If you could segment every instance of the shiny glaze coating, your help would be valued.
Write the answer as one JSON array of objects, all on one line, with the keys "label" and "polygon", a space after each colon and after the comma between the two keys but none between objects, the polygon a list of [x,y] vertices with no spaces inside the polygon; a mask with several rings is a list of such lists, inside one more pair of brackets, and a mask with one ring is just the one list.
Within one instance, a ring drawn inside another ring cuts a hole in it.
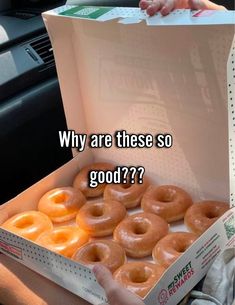
[{"label": "shiny glaze coating", "polygon": [[125,264],[118,269],[114,274],[114,279],[118,281],[121,285],[143,298],[144,298],[151,288],[156,284],[163,274],[165,270],[165,268],[159,265],[147,262],[130,262]]},{"label": "shiny glaze coating", "polygon": [[205,200],[207,201],[202,201],[194,204],[188,209],[185,215],[184,222],[188,229],[196,234],[201,234],[207,230],[214,222],[228,210],[229,210],[229,204],[224,202]]},{"label": "shiny glaze coating", "polygon": [[52,223],[48,216],[40,212],[36,211],[27,211],[15,215],[2,224],[1,227],[15,234],[30,240],[35,241],[38,237],[39,235],[48,230],[51,230],[53,227]]},{"label": "shiny glaze coating", "polygon": [[152,256],[155,261],[164,267],[167,268],[172,264],[176,261],[175,260],[179,258],[194,242],[198,237],[197,235],[193,233],[183,232],[172,232],[174,233],[170,233],[161,239],[156,245],[153,250]]},{"label": "shiny glaze coating", "polygon": [[115,240],[125,249],[127,256],[138,258],[144,257],[150,255],[154,246],[155,246],[158,241],[168,233],[168,225],[166,221],[158,216],[150,213],[137,213],[132,215],[125,218],[116,228],[113,235]]},{"label": "shiny glaze coating", "polygon": [[49,191],[43,195],[39,201],[38,210],[47,215],[52,221],[56,223],[65,222],[75,218],[77,213],[81,207],[86,203],[86,199],[82,193],[78,190],[74,188],[70,187],[59,187],[61,188],[56,188]]},{"label": "shiny glaze coating", "polygon": [[133,184],[129,183],[125,184],[113,184],[107,185],[104,191],[104,199],[107,200],[113,200],[118,201],[123,203],[127,209],[137,207],[140,203],[144,193],[148,187],[149,186],[149,182],[148,178],[144,177],[142,182],[144,183],[140,184],[136,182]]},{"label": "shiny glaze coating", "polygon": [[53,229],[49,231],[47,231],[41,234],[36,241],[38,244],[50,250],[67,257],[71,257],[76,250],[83,245],[89,240],[89,236],[83,231],[78,228],[78,227],[67,226],[65,227],[58,227]]},{"label": "shiny glaze coating", "polygon": [[117,243],[111,240],[96,240],[90,242],[79,249],[74,254],[72,258],[74,260],[82,263],[86,265],[91,268],[97,264],[102,264],[109,269],[112,273],[118,268],[125,263],[126,259],[125,252],[123,248]]},{"label": "shiny glaze coating", "polygon": [[160,186],[150,186],[144,195],[141,202],[141,206],[144,211],[153,213],[163,218],[168,222],[172,222],[183,219],[186,211],[193,203],[191,198],[189,194],[182,189],[178,187],[171,185],[164,185]]},{"label": "shiny glaze coating", "polygon": [[87,203],[82,207],[77,215],[76,220],[78,226],[87,232],[93,237],[98,237],[111,235],[114,229],[118,224],[126,215],[126,211],[125,207],[122,203],[115,201],[103,201],[105,202]]},{"label": "shiny glaze coating", "polygon": [[88,176],[90,171],[95,170],[99,170],[106,171],[110,170],[112,171],[116,168],[113,164],[105,162],[97,162],[99,163],[94,163],[90,165],[86,166],[80,170],[80,171],[76,176],[73,182],[73,187],[77,188],[78,189],[84,194],[86,198],[91,198],[100,196],[103,194],[106,184],[99,184],[97,187],[93,188],[89,187],[88,182]]}]

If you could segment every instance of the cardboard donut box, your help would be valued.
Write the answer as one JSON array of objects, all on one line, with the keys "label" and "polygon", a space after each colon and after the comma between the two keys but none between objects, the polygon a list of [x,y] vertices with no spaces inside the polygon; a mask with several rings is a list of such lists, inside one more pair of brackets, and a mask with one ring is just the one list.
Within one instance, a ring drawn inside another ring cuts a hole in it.
[{"label": "cardboard donut box", "polygon": [[[173,145],[170,149],[163,148],[121,149],[116,147],[95,149],[86,148],[82,153],[73,148],[74,158],[69,162],[16,197],[0,207],[0,225],[7,218],[19,212],[36,209],[39,198],[47,191],[55,187],[71,185],[76,174],[84,165],[97,161],[110,161],[118,165],[143,166],[147,175],[158,185],[173,184],[183,188],[190,194],[195,202],[206,199],[230,202],[231,209],[216,222],[166,271],[160,280],[144,299],[145,305],[176,305],[198,282],[204,276],[218,254],[224,249],[234,244],[234,211],[232,207],[235,202],[235,122],[234,85],[235,81],[234,62],[234,12],[179,10],[164,18],[159,15],[149,18],[137,8],[104,8],[67,5],[45,13],[43,17],[52,43],[62,94],[68,129],[80,133],[114,134],[117,130],[125,130],[129,133],[171,134],[173,138]],[[94,305],[99,305],[107,301],[103,290],[97,283],[91,270],[84,266],[0,228],[0,248],[2,252],[79,296]],[[169,227],[171,231],[187,231],[182,222],[176,222]]]}]

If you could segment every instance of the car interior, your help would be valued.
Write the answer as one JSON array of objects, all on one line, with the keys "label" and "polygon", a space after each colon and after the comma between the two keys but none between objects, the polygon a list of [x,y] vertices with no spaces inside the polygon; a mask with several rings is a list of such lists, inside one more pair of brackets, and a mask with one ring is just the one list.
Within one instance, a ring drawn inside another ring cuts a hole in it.
[{"label": "car interior", "polygon": [[[0,7],[0,171],[0,179],[1,185],[0,200],[1,204],[12,198],[71,159],[72,155],[70,148],[60,148],[58,132],[67,128],[56,70],[52,47],[41,16],[42,12],[66,3],[66,0],[0,0]],[[90,5],[121,6],[138,6],[138,0],[78,0],[76,3]],[[227,9],[233,9],[234,1],[225,2]],[[220,0],[214,1],[220,4]]]},{"label": "car interior", "polygon": [[[52,47],[41,16],[42,12],[64,4],[66,0],[0,0],[0,148],[1,189],[0,196],[0,205],[12,198],[71,159],[72,155],[70,148],[60,148],[58,132],[67,128],[56,70]],[[124,1],[90,1],[84,0],[84,4],[131,6],[136,5],[137,1],[130,0]]]}]

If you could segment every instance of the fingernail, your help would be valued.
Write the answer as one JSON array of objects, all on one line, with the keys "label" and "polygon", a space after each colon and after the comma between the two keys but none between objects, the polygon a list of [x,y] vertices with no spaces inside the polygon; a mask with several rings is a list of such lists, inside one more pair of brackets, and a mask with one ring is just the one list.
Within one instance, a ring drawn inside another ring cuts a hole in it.
[{"label": "fingernail", "polygon": [[150,5],[147,10],[147,14],[150,16],[152,16],[156,13],[155,12],[154,6]]},{"label": "fingernail", "polygon": [[148,5],[147,1],[143,0],[141,2],[140,0],[139,7],[143,10],[145,10],[148,6]]},{"label": "fingernail", "polygon": [[168,14],[168,9],[164,6],[161,10],[162,17],[163,16],[164,16]]},{"label": "fingernail", "polygon": [[94,266],[92,270],[95,275],[100,272],[101,272],[102,268],[102,266],[101,266],[97,264],[97,265]]}]

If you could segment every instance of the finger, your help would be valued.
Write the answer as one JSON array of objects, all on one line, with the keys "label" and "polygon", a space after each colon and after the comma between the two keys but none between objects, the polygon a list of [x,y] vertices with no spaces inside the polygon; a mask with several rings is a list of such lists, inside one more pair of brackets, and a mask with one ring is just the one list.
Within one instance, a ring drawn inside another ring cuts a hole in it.
[{"label": "finger", "polygon": [[149,16],[153,16],[155,14],[160,10],[161,10],[161,9],[163,5],[162,1],[158,0],[154,0],[151,5],[149,5],[146,11]]},{"label": "finger", "polygon": [[111,272],[106,268],[102,265],[99,264],[94,266],[93,271],[96,277],[99,284],[104,288],[109,304],[117,304],[134,305],[132,304],[139,305],[144,305],[144,304],[140,298],[136,295],[121,286],[118,282],[114,281]]},{"label": "finger", "polygon": [[142,0],[139,2],[139,6],[142,10],[146,10],[151,3],[152,5],[152,1]]},{"label": "finger", "polygon": [[98,264],[94,266],[93,271],[99,284],[102,286],[105,291],[107,296],[110,295],[110,292],[114,292],[117,287],[118,286],[116,282],[114,281],[111,273],[107,268],[100,264]]},{"label": "finger", "polygon": [[149,7],[152,6],[154,6],[156,2],[159,2],[160,4],[161,0],[141,0],[139,3],[140,8],[144,10],[145,10]]},{"label": "finger", "polygon": [[202,9],[213,10],[226,10],[226,8],[220,5],[218,5],[210,1],[206,0],[188,0],[189,6],[191,9],[196,10]]},{"label": "finger", "polygon": [[174,8],[175,10],[175,1],[173,0],[168,0],[165,4],[161,9],[160,13],[164,16],[168,15]]},{"label": "finger", "polygon": [[2,210],[1,211],[2,207],[0,207],[0,224],[4,223],[9,217],[9,215],[7,211]]}]

